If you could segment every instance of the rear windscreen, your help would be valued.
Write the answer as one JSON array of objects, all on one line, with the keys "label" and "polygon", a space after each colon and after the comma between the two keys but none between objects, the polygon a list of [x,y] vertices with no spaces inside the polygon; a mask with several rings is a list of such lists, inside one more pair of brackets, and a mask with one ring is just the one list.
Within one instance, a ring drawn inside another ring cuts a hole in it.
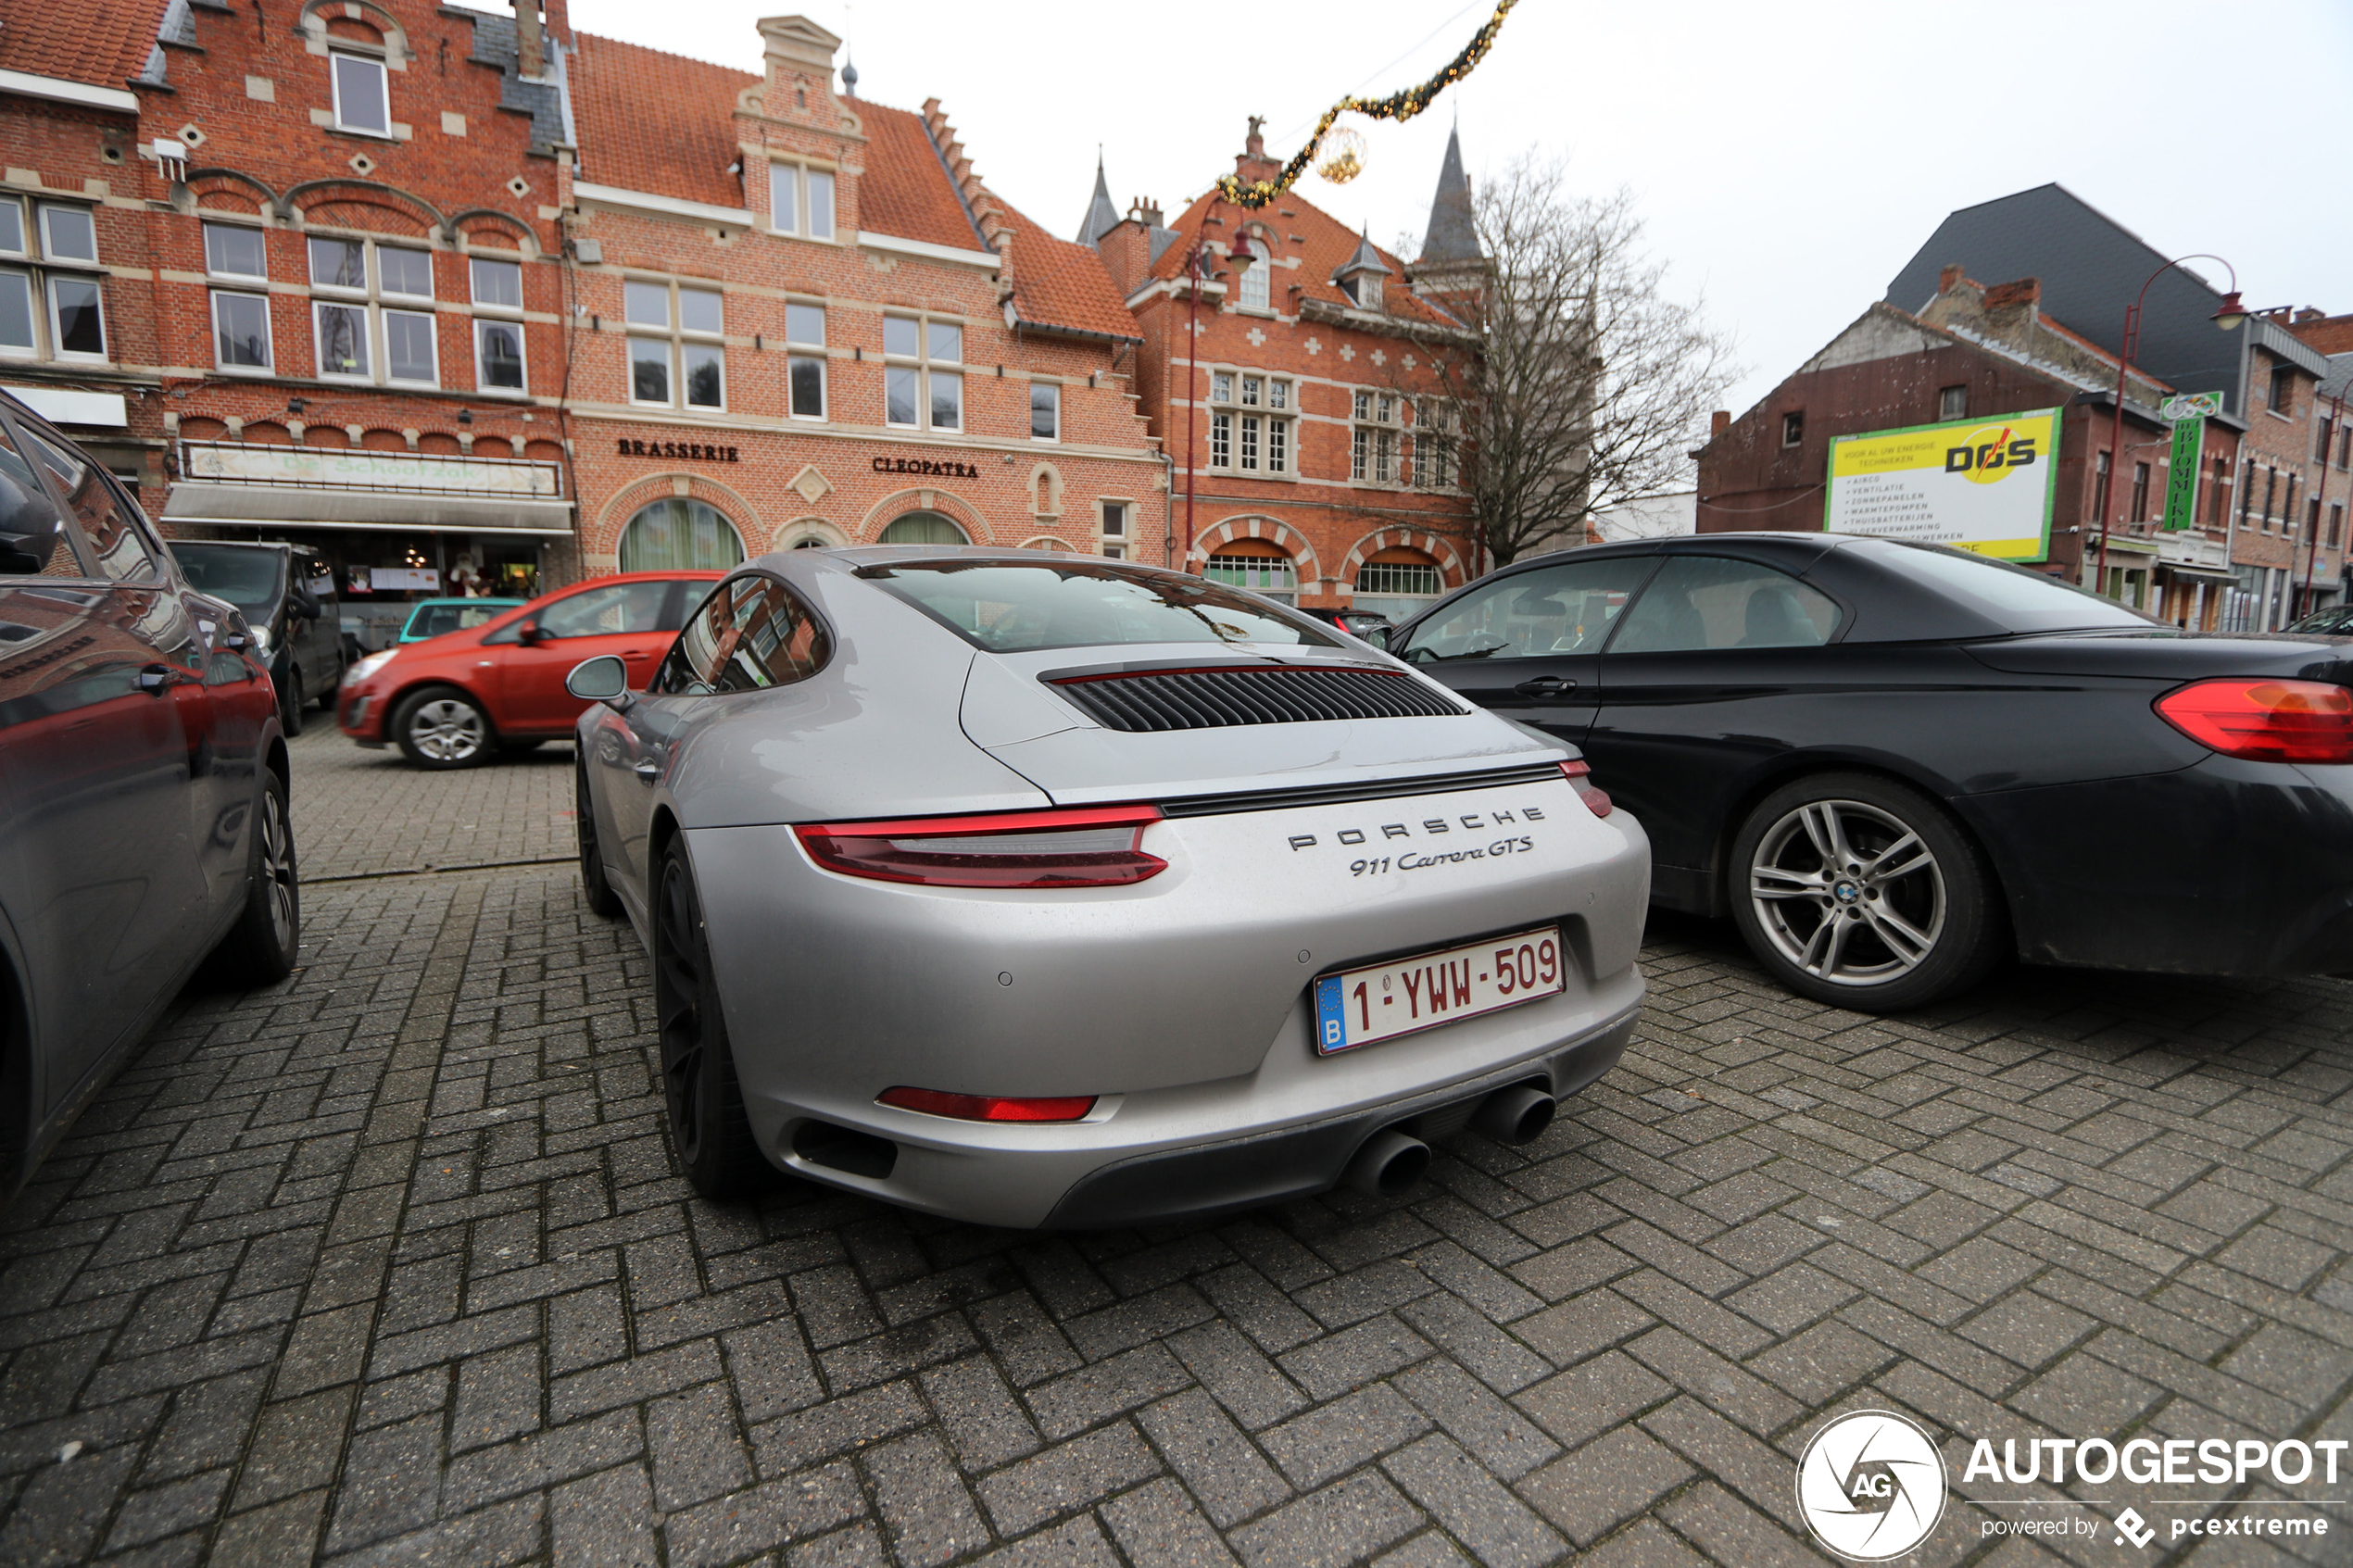
[{"label": "rear windscreen", "polygon": [[1887,541],[1898,547],[1877,557],[1898,572],[1931,586],[2014,633],[2113,628],[2148,629],[2151,620],[2114,601],[2045,574],[1964,551],[1906,541]]},{"label": "rear windscreen", "polygon": [[1171,572],[1151,571],[1092,561],[1026,562],[935,560],[869,566],[858,574],[941,621],[981,648],[994,652],[1166,643],[1274,644],[1330,647],[1346,646],[1314,622],[1248,593]]},{"label": "rear windscreen", "polygon": [[274,608],[278,596],[282,557],[273,551],[174,541],[171,552],[190,583],[200,591],[227,601],[250,615],[259,615]]}]

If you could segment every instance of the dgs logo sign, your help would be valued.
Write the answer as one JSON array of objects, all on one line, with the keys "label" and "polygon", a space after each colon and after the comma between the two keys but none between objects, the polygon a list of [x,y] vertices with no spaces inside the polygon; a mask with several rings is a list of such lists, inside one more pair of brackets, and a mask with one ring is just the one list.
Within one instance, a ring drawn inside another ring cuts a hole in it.
[{"label": "dgs logo sign", "polygon": [[2033,438],[2015,436],[2010,426],[1988,426],[1970,433],[1961,444],[1945,448],[1944,471],[1963,474],[1975,483],[1994,483],[2013,470],[2032,466],[2038,460],[2037,445]]}]

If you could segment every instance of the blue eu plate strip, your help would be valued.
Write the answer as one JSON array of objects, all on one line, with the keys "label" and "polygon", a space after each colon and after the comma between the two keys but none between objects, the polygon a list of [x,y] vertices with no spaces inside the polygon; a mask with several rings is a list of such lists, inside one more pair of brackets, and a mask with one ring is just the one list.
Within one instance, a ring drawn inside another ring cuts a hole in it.
[{"label": "blue eu plate strip", "polygon": [[1340,975],[1326,975],[1315,981],[1317,1047],[1318,1054],[1328,1054],[1348,1047]]}]

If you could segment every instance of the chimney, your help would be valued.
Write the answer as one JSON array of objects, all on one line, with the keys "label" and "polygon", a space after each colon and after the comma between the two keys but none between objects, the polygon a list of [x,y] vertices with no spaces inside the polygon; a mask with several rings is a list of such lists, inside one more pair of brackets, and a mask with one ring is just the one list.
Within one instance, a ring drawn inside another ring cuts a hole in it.
[{"label": "chimney", "polygon": [[516,31],[519,59],[518,74],[524,79],[539,79],[545,74],[545,45],[538,0],[515,0]]},{"label": "chimney", "polygon": [[1988,287],[1983,294],[1983,306],[1989,312],[2037,305],[2040,297],[2040,278],[2029,277]]},{"label": "chimney", "polygon": [[1729,410],[1719,409],[1711,413],[1710,433],[1710,441],[1721,437],[1729,428],[1732,418]]},{"label": "chimney", "polygon": [[1965,278],[1965,269],[1959,264],[1948,264],[1941,268],[1937,291],[1940,295],[1949,293]]},{"label": "chimney", "polygon": [[1158,228],[1164,226],[1164,211],[1155,199],[1139,197],[1132,202],[1128,216],[1148,228]]},{"label": "chimney", "polygon": [[1262,129],[1265,116],[1250,116],[1248,119],[1245,151],[1236,158],[1236,176],[1246,184],[1260,181],[1271,181],[1280,173],[1281,165],[1266,157]]}]

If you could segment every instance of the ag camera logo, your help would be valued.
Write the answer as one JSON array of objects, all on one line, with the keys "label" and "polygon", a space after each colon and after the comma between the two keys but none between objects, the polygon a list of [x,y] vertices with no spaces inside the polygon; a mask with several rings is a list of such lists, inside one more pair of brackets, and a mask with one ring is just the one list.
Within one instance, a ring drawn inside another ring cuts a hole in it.
[{"label": "ag camera logo", "polygon": [[1947,1477],[1941,1455],[1924,1430],[1904,1416],[1884,1411],[1863,1411],[1839,1417],[1816,1433],[1800,1458],[1796,1480],[1797,1502],[1816,1537],[1835,1555],[1859,1562],[1881,1562],[1906,1554],[1924,1540],[1939,1523],[1947,1499]]}]

